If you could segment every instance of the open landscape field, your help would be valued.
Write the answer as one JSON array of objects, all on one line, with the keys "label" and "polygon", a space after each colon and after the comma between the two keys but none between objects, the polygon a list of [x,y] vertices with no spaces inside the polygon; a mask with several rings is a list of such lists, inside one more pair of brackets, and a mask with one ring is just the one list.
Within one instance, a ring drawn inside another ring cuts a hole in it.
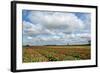
[{"label": "open landscape field", "polygon": [[86,45],[73,45],[63,46],[65,45],[62,46],[58,45],[60,46],[56,45],[58,46],[29,46],[25,47],[24,45],[23,50],[23,60],[21,60],[25,63],[32,62],[42,62],[57,61],[66,61],[69,60],[67,61],[72,60],[84,60],[91,59],[91,50],[90,46]]}]

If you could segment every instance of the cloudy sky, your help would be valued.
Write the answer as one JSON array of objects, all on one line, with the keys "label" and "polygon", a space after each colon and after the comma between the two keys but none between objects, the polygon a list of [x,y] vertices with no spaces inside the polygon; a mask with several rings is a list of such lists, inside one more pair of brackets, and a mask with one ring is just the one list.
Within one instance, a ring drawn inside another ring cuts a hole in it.
[{"label": "cloudy sky", "polygon": [[72,12],[61,12],[45,11],[41,11],[27,10],[23,10],[22,12],[22,16],[23,32],[23,45],[28,45],[26,44],[33,45],[58,45],[75,44],[85,44],[89,42],[87,41],[91,39],[91,15],[90,13],[86,13]]}]

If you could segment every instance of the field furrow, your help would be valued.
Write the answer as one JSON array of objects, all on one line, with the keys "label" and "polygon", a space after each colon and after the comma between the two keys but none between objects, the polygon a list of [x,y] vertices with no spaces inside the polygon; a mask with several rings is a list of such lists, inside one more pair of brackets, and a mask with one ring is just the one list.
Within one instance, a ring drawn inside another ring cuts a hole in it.
[{"label": "field furrow", "polygon": [[65,61],[70,60],[84,60],[91,59],[91,51],[90,46],[71,46],[73,47],[69,46],[53,46],[55,47],[51,46],[32,46],[30,47],[23,47],[23,61],[24,63],[33,62],[42,62],[57,61],[63,61],[67,60]]}]

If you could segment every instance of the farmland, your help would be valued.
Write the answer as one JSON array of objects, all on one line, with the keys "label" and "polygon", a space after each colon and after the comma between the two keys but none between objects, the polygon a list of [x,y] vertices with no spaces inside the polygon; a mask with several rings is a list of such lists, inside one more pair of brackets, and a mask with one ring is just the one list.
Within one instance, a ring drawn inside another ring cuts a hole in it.
[{"label": "farmland", "polygon": [[36,62],[42,62],[57,61],[65,61],[69,60],[67,61],[72,60],[84,60],[91,59],[91,49],[89,45],[73,45],[63,46],[65,45],[61,46],[60,45],[58,46],[29,46],[25,47],[24,45],[22,52],[23,50],[22,57],[23,55],[23,60],[21,60],[25,63]]}]

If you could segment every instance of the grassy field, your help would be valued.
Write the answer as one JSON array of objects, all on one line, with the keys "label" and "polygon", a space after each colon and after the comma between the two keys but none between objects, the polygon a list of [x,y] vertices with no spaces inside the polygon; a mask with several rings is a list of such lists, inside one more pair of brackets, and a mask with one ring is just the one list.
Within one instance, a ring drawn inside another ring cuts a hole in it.
[{"label": "grassy field", "polygon": [[58,61],[73,60],[86,60],[91,58],[91,51],[90,46],[84,45],[76,45],[78,46],[74,45],[70,45],[68,46],[35,46],[23,47],[23,60],[21,60],[25,63],[32,62],[45,62],[54,61]]}]

